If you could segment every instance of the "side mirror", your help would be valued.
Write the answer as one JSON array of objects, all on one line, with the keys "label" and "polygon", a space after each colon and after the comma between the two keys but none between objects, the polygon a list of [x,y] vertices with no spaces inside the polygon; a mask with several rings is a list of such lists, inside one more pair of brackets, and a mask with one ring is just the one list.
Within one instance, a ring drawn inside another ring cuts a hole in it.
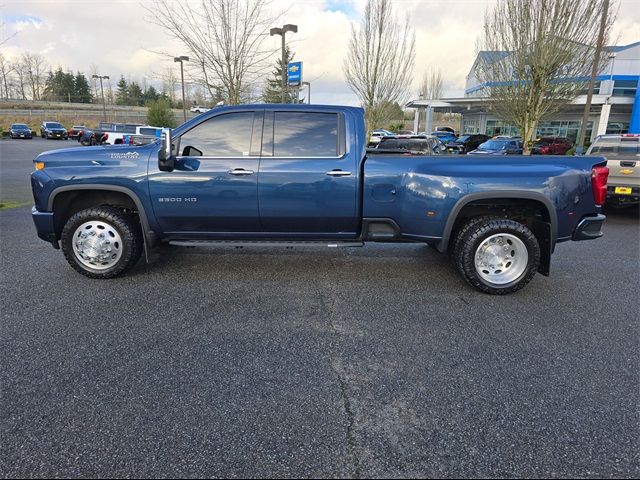
[{"label": "side mirror", "polygon": [[163,133],[161,148],[158,153],[158,167],[160,171],[165,171],[170,172],[174,170],[175,166],[175,158],[172,154],[172,145],[171,132],[167,129]]}]

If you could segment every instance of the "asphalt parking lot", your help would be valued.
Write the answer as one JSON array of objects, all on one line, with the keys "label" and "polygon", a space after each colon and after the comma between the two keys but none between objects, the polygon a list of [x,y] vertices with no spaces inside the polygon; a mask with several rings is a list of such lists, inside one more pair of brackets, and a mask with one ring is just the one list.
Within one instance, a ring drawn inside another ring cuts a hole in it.
[{"label": "asphalt parking lot", "polygon": [[550,278],[538,276],[522,291],[504,298],[482,295],[466,285],[443,256],[421,245],[372,245],[359,249],[304,249],[300,250],[216,248],[210,251],[165,248],[154,265],[139,264],[127,277],[105,281],[90,280],[72,271],[61,254],[37,238],[31,220],[29,175],[36,152],[78,144],[72,141],[0,141],[0,199],[25,205],[0,211],[1,308],[0,353],[0,475],[4,477],[501,477],[640,477],[640,421],[638,398],[640,387],[640,254],[638,209],[610,211],[604,238],[591,242],[571,242],[557,246]]}]

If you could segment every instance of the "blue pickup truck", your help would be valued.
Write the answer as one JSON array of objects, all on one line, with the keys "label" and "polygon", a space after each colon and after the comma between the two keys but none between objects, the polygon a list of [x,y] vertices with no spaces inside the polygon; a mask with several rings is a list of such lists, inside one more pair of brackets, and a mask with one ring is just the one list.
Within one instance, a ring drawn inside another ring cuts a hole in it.
[{"label": "blue pickup truck", "polygon": [[161,242],[179,246],[211,246],[222,242],[240,245],[294,245],[361,246],[366,242],[423,242],[450,256],[466,282],[485,293],[506,294],[524,287],[537,272],[549,275],[551,254],[558,242],[599,238],[605,217],[599,212],[606,196],[607,168],[603,157],[537,156],[449,156],[387,155],[368,152],[363,110],[355,107],[304,105],[245,105],[216,108],[181,125],[155,142],[144,146],[101,146],[44,152],[36,158],[31,180],[35,203],[32,214],[39,237],[62,249],[72,268],[91,278],[112,278],[135,266],[143,252],[148,262],[151,250]]}]

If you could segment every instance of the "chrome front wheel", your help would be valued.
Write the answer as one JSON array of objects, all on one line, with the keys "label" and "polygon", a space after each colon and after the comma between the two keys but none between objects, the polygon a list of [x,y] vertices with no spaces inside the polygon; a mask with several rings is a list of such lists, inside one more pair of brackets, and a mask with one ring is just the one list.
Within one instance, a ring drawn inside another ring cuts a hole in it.
[{"label": "chrome front wheel", "polygon": [[123,248],[122,238],[116,229],[111,225],[105,222],[96,220],[85,222],[76,229],[73,235],[72,245],[74,254],[79,262],[88,267],[97,270],[104,270],[109,268],[116,264],[122,256]]}]

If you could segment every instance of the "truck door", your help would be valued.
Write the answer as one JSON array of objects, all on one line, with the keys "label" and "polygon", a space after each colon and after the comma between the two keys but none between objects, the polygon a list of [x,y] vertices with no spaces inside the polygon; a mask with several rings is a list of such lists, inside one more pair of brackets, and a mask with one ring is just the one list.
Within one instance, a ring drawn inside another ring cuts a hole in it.
[{"label": "truck door", "polygon": [[165,233],[189,233],[260,232],[258,209],[257,183],[263,111],[243,111],[220,114],[204,121],[173,140],[177,150],[176,169],[171,172],[159,171],[155,162],[150,162],[149,175],[149,187],[155,215]]},{"label": "truck door", "polygon": [[264,232],[288,236],[353,238],[357,235],[359,224],[357,205],[358,153],[350,151],[344,114],[322,110],[316,112],[307,110],[266,111],[258,187],[258,195],[261,225]]}]

